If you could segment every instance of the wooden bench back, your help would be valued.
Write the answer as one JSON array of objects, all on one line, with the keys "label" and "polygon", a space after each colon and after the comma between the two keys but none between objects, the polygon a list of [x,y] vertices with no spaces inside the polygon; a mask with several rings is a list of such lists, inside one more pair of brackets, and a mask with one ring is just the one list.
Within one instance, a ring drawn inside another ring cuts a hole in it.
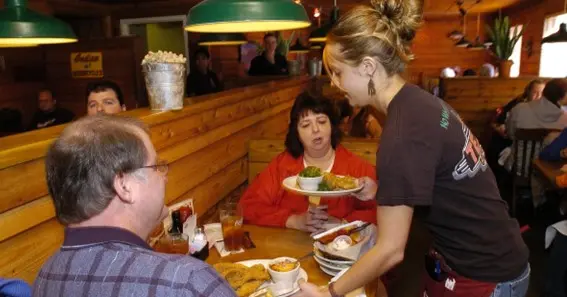
[{"label": "wooden bench back", "polygon": [[[285,150],[284,139],[282,138],[274,138],[272,139],[255,139],[250,141],[248,156],[249,167],[248,182],[250,183],[276,156]],[[372,140],[353,138],[348,138],[340,142],[344,147],[355,154],[370,162],[371,164],[376,165],[376,154],[378,146],[378,140]]]}]

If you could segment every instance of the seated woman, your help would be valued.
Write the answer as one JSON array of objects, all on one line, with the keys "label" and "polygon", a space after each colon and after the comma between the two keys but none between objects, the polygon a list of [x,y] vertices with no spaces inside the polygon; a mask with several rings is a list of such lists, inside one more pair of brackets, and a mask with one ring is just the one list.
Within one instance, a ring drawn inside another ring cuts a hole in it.
[{"label": "seated woman", "polygon": [[296,100],[291,110],[289,129],[285,142],[286,150],[277,156],[255,179],[238,202],[243,209],[244,218],[246,223],[266,226],[284,227],[311,232],[317,232],[323,230],[325,222],[337,221],[344,219],[348,221],[360,220],[368,222],[376,223],[376,201],[363,202],[354,197],[326,198],[321,198],[321,204],[327,206],[326,211],[319,208],[310,208],[307,197],[291,193],[282,188],[282,181],[287,177],[296,175],[307,166],[315,166],[338,175],[349,175],[357,178],[364,177],[376,178],[375,167],[347,150],[339,144],[340,132],[338,125],[338,118],[335,114],[335,110],[330,100],[303,93]]}]

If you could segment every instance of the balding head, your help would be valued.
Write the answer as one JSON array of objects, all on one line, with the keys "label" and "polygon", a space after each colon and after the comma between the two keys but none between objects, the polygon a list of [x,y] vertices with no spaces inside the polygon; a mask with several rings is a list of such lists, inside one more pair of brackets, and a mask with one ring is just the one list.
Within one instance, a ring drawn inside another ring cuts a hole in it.
[{"label": "balding head", "polygon": [[148,143],[147,128],[140,122],[132,118],[104,115],[97,115],[89,117],[85,117],[67,126],[61,135],[51,146],[46,157],[46,169],[49,192],[54,202],[57,216],[60,222],[66,225],[82,222],[102,212],[117,194],[114,188],[115,177],[132,172],[145,166],[148,161]]}]

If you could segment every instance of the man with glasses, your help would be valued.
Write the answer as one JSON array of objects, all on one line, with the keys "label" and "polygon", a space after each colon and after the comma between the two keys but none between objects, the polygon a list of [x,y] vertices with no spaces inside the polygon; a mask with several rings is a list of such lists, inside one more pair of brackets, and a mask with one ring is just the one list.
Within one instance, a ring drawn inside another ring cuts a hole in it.
[{"label": "man with glasses", "polygon": [[83,118],[69,125],[51,146],[45,160],[49,192],[54,202],[57,219],[65,226],[64,241],[61,249],[44,264],[34,284],[33,295],[39,297],[70,296],[236,296],[229,285],[207,264],[189,256],[163,254],[152,251],[145,241],[155,226],[167,216],[168,212],[164,204],[167,164],[159,160],[149,137],[147,129],[143,124],[131,118],[106,115],[95,115]]}]

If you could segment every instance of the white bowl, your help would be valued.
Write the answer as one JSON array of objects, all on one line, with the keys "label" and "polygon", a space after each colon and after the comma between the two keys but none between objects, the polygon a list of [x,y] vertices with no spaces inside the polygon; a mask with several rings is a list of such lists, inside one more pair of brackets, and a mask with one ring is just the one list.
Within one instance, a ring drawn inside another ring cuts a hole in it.
[{"label": "white bowl", "polygon": [[320,183],[322,182],[323,178],[322,176],[318,177],[304,177],[298,176],[297,179],[299,185],[301,189],[308,191],[317,191]]},{"label": "white bowl", "polygon": [[[295,258],[287,257],[280,257],[276,258],[269,262],[267,269],[272,279],[276,283],[283,282],[287,282],[292,284],[295,283],[300,271],[300,263]],[[286,260],[297,262],[297,266],[292,270],[285,272],[279,272],[271,269],[270,265],[279,262]]]}]

